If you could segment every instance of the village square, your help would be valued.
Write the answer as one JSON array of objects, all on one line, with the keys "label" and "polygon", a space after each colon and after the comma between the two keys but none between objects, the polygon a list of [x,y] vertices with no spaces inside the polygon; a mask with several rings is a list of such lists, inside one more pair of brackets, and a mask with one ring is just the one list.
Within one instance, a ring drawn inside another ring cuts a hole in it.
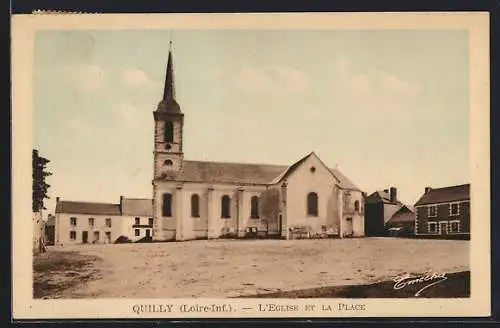
[{"label": "village square", "polygon": [[[406,272],[415,277],[429,272],[460,275],[458,287],[439,290],[436,295],[447,297],[468,297],[469,251],[470,227],[470,184],[421,186],[421,196],[412,205],[399,200],[397,186],[380,186],[379,190],[363,190],[337,167],[325,162],[313,149],[283,165],[210,161],[184,157],[186,140],[194,137],[185,133],[188,115],[193,115],[177,100],[173,53],[170,49],[168,54],[162,97],[150,117],[154,127],[151,198],[135,198],[117,194],[114,203],[88,201],[84,199],[66,199],[63,194],[56,197],[55,208],[43,211],[43,200],[50,189],[43,185],[44,172],[50,169],[50,161],[43,159],[43,149],[34,150],[34,194],[38,195],[33,207],[34,298],[158,297],[172,298],[209,297],[294,297],[345,296],[379,297],[378,289],[389,297],[414,297],[415,291],[409,287],[401,291],[393,289],[394,278]],[[363,286],[362,292],[350,294],[338,286]],[[436,297],[429,288],[430,297]]]}]

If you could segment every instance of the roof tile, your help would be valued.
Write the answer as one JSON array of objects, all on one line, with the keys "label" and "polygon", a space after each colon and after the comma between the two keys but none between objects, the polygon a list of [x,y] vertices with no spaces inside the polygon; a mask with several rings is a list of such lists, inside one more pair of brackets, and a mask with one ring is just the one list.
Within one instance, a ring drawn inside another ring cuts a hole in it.
[{"label": "roof tile", "polygon": [[117,216],[121,215],[120,210],[120,204],[100,203],[88,202],[66,201],[59,201],[56,206],[55,213],[85,214],[117,215]]},{"label": "roof tile", "polygon": [[443,203],[470,199],[470,184],[462,184],[464,185],[459,185],[440,188],[431,189],[428,193],[423,195],[416,203],[415,206],[431,204],[439,203]]}]

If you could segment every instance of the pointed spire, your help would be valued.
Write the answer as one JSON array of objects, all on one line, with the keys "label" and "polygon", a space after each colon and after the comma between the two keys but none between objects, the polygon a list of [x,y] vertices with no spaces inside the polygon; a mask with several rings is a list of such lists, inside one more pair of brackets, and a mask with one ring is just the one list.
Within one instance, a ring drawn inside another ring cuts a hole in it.
[{"label": "pointed spire", "polygon": [[172,41],[170,41],[169,44],[169,52],[166,71],[166,75],[164,89],[163,100],[168,102],[174,99],[175,99],[175,89],[173,71],[173,62],[172,49],[171,51],[172,45]]},{"label": "pointed spire", "polygon": [[175,87],[173,69],[172,41],[170,39],[169,44],[169,51],[166,70],[165,83],[164,88],[163,97],[158,107],[158,108],[168,112],[180,113],[180,109],[175,99]]}]

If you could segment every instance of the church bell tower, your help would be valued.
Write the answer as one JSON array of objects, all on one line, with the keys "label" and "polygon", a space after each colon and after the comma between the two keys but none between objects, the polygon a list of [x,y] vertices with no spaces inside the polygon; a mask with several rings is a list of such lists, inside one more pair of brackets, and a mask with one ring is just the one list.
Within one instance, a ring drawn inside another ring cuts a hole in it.
[{"label": "church bell tower", "polygon": [[180,107],[175,98],[175,88],[173,70],[173,59],[171,47],[172,44],[170,40],[170,46],[167,63],[164,89],[163,96],[156,109],[153,113],[155,125],[154,142],[154,178],[162,178],[181,171],[183,163],[183,133],[184,115],[181,111]]}]

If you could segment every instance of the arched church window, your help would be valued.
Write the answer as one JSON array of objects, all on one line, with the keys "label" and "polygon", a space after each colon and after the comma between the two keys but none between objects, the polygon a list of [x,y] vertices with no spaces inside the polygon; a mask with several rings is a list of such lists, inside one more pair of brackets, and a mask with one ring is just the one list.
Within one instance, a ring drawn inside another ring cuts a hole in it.
[{"label": "arched church window", "polygon": [[170,121],[165,121],[164,136],[164,141],[167,143],[173,142],[173,133],[174,127],[172,122]]},{"label": "arched church window", "polygon": [[200,217],[199,208],[199,195],[197,194],[192,194],[191,199],[191,216],[195,218],[196,218]]},{"label": "arched church window", "polygon": [[259,218],[259,197],[257,196],[252,196],[251,199],[251,218]]},{"label": "arched church window", "polygon": [[224,195],[221,199],[221,218],[230,218],[230,198],[228,195]]},{"label": "arched church window", "polygon": [[316,193],[314,192],[310,192],[307,196],[307,212],[308,216],[318,216],[318,197]]},{"label": "arched church window", "polygon": [[164,161],[164,165],[167,166],[172,166],[173,164],[172,160],[168,159]]},{"label": "arched church window", "polygon": [[354,203],[354,207],[355,211],[359,211],[360,209],[360,204],[358,200],[357,199]]},{"label": "arched church window", "polygon": [[163,194],[162,214],[163,217],[172,217],[172,194],[168,193],[164,193],[166,194]]}]

